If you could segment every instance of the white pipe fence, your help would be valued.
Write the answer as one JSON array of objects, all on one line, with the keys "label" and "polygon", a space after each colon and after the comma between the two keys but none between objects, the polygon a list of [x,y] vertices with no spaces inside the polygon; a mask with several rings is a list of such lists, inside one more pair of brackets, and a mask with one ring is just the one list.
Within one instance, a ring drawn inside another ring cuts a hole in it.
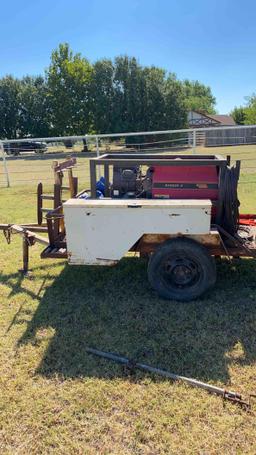
[{"label": "white pipe fence", "polygon": [[[108,152],[116,152],[165,153],[177,153],[189,150],[193,153],[204,153],[211,154],[216,153],[216,146],[229,146],[224,153],[230,154],[230,145],[244,145],[250,143],[256,143],[256,125],[238,125],[240,126],[212,127],[189,129],[120,133],[69,136],[38,138],[8,139],[0,141],[0,171],[0,187],[26,183],[35,182],[36,178],[26,178],[26,167],[31,169],[32,175],[41,173],[49,164],[49,159],[63,158],[69,153],[75,154],[78,158],[78,165],[80,170],[80,157],[86,158]],[[46,153],[39,154],[41,149],[36,150],[37,156],[31,154],[33,142],[46,143]],[[255,157],[250,149],[250,157],[246,156],[246,161],[256,160],[256,149]],[[86,143],[89,153],[82,153]],[[21,151],[20,157],[11,156]],[[41,180],[50,180],[43,176]],[[232,154],[236,153],[232,147]]]},{"label": "white pipe fence", "polygon": [[126,132],[115,133],[93,134],[89,134],[73,136],[64,136],[48,137],[34,138],[12,139],[7,139],[1,141],[10,143],[21,142],[35,141],[44,142],[50,142],[70,140],[80,140],[94,138],[112,138],[119,137],[140,136],[161,135],[179,133],[191,133],[195,132],[195,134],[200,132],[211,131],[231,130],[256,128],[256,125],[240,125],[236,126],[210,127],[199,128],[193,129],[192,128],[172,130],[151,131],[139,132],[132,132],[124,133]]}]

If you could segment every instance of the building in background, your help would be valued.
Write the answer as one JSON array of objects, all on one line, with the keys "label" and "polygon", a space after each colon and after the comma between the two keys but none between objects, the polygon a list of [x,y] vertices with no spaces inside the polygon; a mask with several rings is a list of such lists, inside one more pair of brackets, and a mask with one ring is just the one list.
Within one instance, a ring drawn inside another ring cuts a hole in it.
[{"label": "building in background", "polygon": [[[197,110],[188,112],[188,124],[190,128],[199,129],[196,135],[196,140],[197,146],[213,147],[220,146],[229,146],[251,144],[256,144],[256,128],[252,126],[245,129],[243,128],[231,128],[237,126],[236,123],[232,117],[228,115],[213,115]],[[229,127],[227,130],[219,127]],[[214,128],[209,131],[205,128]]]},{"label": "building in background", "polygon": [[236,124],[234,120],[231,116],[227,115],[215,115],[207,114],[201,111],[190,111],[188,114],[188,123],[190,128],[216,127],[223,126],[235,126]]}]

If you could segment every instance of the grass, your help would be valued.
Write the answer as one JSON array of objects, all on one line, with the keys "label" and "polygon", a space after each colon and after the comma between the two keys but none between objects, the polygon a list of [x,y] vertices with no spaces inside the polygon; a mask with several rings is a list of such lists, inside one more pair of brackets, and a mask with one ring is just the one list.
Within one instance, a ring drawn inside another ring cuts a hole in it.
[{"label": "grass", "polygon": [[[41,246],[35,245],[31,251],[32,276],[26,279],[17,271],[21,264],[21,239],[17,235],[9,247],[0,239],[0,308],[0,453],[7,454],[186,454],[254,454],[256,437],[255,412],[249,413],[206,392],[139,372],[131,374],[118,365],[86,354],[85,349],[89,346],[126,355],[152,365],[238,391],[245,395],[256,391],[256,289],[255,282],[256,262],[248,258],[231,265],[223,259],[218,265],[218,281],[216,287],[205,298],[189,304],[162,301],[152,292],[147,281],[145,260],[136,258],[124,258],[115,268],[71,267],[62,261],[39,260]],[[31,159],[23,184],[0,190],[0,222],[35,221],[35,186],[28,183],[35,170]],[[241,175],[240,197],[243,210],[255,211],[255,175],[246,168]],[[249,155],[248,166],[252,166],[253,150],[234,148],[234,156]],[[86,166],[78,169],[87,184]]]}]

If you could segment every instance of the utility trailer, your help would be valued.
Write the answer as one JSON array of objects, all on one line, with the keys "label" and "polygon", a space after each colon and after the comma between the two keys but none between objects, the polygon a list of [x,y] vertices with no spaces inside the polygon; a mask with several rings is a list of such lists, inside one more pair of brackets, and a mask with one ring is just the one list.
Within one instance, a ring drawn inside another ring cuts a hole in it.
[{"label": "utility trailer", "polygon": [[[29,247],[36,242],[43,244],[42,258],[66,258],[71,265],[104,266],[113,266],[129,251],[148,258],[148,277],[151,285],[162,298],[186,301],[195,299],[211,288],[216,280],[215,257],[256,257],[255,235],[256,215],[240,215],[238,209],[237,186],[239,178],[240,162],[236,162],[235,166],[231,166],[229,157],[225,158],[217,155],[178,155],[124,154],[113,153],[90,159],[90,189],[78,192],[78,180],[72,175],[76,162],[74,158],[69,159],[62,163],[54,162],[54,190],[52,195],[44,194],[42,183],[38,185],[37,200],[38,223],[24,225],[6,224],[0,225],[9,243],[13,232],[21,234],[23,239],[23,271],[28,272]],[[53,208],[44,208],[44,200],[53,201]],[[68,173],[68,186],[63,186],[63,177]],[[97,168],[104,171],[104,175],[97,179]],[[69,190],[70,196],[67,200],[63,200],[65,190]]]}]

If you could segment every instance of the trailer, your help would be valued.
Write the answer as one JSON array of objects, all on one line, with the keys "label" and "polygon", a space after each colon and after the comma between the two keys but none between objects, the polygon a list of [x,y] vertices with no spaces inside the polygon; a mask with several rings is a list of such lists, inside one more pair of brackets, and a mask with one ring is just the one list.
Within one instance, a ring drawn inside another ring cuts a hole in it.
[{"label": "trailer", "polygon": [[[36,241],[44,245],[41,258],[66,259],[70,265],[105,266],[114,266],[122,257],[131,252],[148,259],[148,278],[152,287],[162,298],[180,301],[190,301],[199,297],[209,290],[216,282],[216,271],[215,258],[223,256],[229,257],[256,257],[255,229],[256,225],[256,215],[239,214],[239,205],[237,190],[240,168],[239,160],[231,167],[230,158],[217,155],[159,155],[132,153],[128,154],[111,153],[90,159],[90,188],[78,192],[78,179],[72,175],[77,161],[72,157],[61,163],[53,162],[54,185],[53,194],[44,194],[42,182],[37,185],[37,223],[30,223],[25,225],[5,224],[0,225],[9,244],[13,232],[20,234],[23,239],[23,272],[27,274],[29,266],[29,249]],[[44,208],[44,201],[52,201],[53,207]],[[69,191],[69,197],[64,201],[64,191]],[[63,185],[65,174],[68,179],[68,185]],[[102,175],[97,177],[97,172],[100,168]]]}]

